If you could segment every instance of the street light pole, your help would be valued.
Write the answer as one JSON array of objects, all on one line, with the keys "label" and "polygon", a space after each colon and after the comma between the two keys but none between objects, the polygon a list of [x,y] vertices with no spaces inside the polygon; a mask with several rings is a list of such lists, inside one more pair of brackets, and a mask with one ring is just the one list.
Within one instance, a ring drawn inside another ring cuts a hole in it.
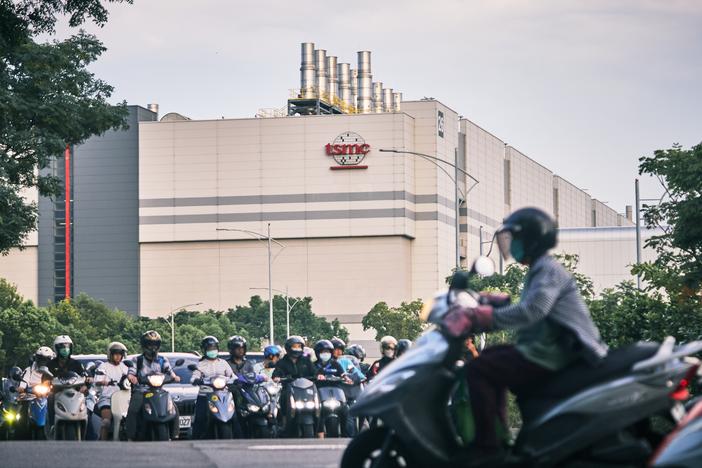
[{"label": "street light pole", "polygon": [[230,228],[217,228],[216,231],[224,231],[243,232],[258,237],[260,240],[267,239],[268,259],[268,279],[269,315],[270,327],[269,335],[270,343],[274,345],[274,323],[272,299],[272,268],[271,243],[274,242],[285,249],[285,245],[273,239],[270,234],[270,222],[267,225],[267,235],[262,234],[251,230]]},{"label": "street light pole", "polygon": [[171,336],[171,352],[175,352],[175,332],[174,315],[176,311],[184,310],[185,308],[200,305],[203,303],[202,302],[195,303],[183,305],[171,310],[170,314]]}]

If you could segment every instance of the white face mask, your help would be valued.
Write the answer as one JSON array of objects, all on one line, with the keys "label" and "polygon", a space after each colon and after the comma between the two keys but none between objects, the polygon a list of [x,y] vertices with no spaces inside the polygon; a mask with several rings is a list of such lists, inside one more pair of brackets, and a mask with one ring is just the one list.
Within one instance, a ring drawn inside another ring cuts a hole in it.
[{"label": "white face mask", "polygon": [[331,355],[330,353],[320,353],[320,360],[324,362],[330,361]]},{"label": "white face mask", "polygon": [[394,357],[395,351],[393,350],[385,350],[383,353],[385,357],[392,358]]}]

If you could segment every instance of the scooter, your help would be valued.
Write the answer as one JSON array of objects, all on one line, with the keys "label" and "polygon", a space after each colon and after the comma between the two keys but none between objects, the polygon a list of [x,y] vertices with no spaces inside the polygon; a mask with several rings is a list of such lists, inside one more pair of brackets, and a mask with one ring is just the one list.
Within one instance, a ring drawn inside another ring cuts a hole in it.
[{"label": "scooter", "polygon": [[[212,387],[212,391],[207,398],[208,408],[209,408],[206,434],[212,434],[213,438],[218,439],[231,439],[233,435],[232,426],[232,419],[235,413],[236,409],[233,396],[228,386],[234,383],[234,379],[220,375],[201,379],[203,380],[201,385]],[[187,368],[192,371],[197,370],[197,365],[191,363]]]},{"label": "scooter", "polygon": [[279,380],[283,383],[289,385],[289,402],[287,402],[286,427],[287,436],[292,437],[315,438],[315,418],[320,416],[320,407],[319,396],[316,387],[312,381],[305,378],[299,378],[295,379],[287,378]]},{"label": "scooter", "polygon": [[272,432],[271,403],[271,397],[263,384],[261,379],[256,374],[250,373],[239,378],[237,382],[237,389],[241,399],[241,403],[238,407],[238,412],[244,433],[253,439],[272,437]]},{"label": "scooter", "polygon": [[[88,417],[85,432],[85,440],[94,441],[99,440],[100,436],[99,431],[101,418],[100,415],[95,412],[98,399],[98,392],[94,385],[88,385],[88,391],[85,397],[85,401]],[[89,377],[94,377],[96,369],[100,362],[93,361],[88,363],[85,368],[85,375]]]},{"label": "scooter", "polygon": [[[667,338],[662,344],[642,343],[612,351],[599,366],[577,365],[558,373],[537,387],[534,394],[519,395],[518,399],[524,423],[514,444],[502,458],[481,461],[491,466],[554,466],[574,462],[591,465],[617,464],[624,461],[634,465],[643,465],[652,454],[650,420],[655,417],[679,418],[682,392],[699,370],[700,361],[690,356],[702,351],[702,342],[693,342],[676,348],[674,338]],[[449,400],[462,374],[463,337],[452,337],[444,320],[454,302],[466,307],[477,307],[479,294],[469,291],[450,291],[436,297],[426,319],[435,326],[424,333],[413,348],[391,364],[371,382],[351,410],[352,415],[381,418],[384,425],[361,433],[347,446],[342,459],[341,468],[359,467],[369,462],[376,466],[480,466],[480,461],[471,459],[471,453],[456,432],[447,408]],[[490,260],[475,263],[472,271],[488,275],[484,264]]]},{"label": "scooter", "polygon": [[270,380],[262,384],[270,398],[270,403],[267,417],[270,422],[271,432],[271,438],[278,438],[280,431],[278,420],[280,408],[280,397],[282,389],[282,385],[271,380]]},{"label": "scooter", "polygon": [[50,389],[49,385],[45,383],[41,383],[27,388],[24,393],[20,395],[19,399],[28,405],[28,410],[29,436],[31,440],[47,440],[48,404],[48,396]]},{"label": "scooter", "polygon": [[698,397],[686,404],[687,412],[678,425],[660,444],[647,466],[658,468],[696,468],[702,466],[702,397]]},{"label": "scooter", "polygon": [[155,373],[147,376],[141,383],[146,384],[148,387],[144,394],[142,413],[142,419],[145,425],[143,433],[146,440],[161,441],[169,441],[171,432],[171,426],[177,422],[177,409],[169,393],[163,387],[164,383],[168,383],[173,380],[171,376],[160,373]]},{"label": "scooter", "polygon": [[[54,394],[54,425],[52,429],[52,433],[55,440],[83,440],[87,424],[88,414],[84,395],[78,390],[85,385],[85,378],[74,372],[70,372],[62,377],[54,377],[51,384]],[[47,370],[47,376],[51,374]]]},{"label": "scooter", "polygon": [[[111,433],[113,441],[127,441],[126,430],[126,419],[128,411],[129,403],[131,399],[131,382],[128,380],[127,375],[123,375],[119,381],[112,380],[107,383],[107,386],[118,386],[118,389],[114,391],[110,397],[110,410],[112,414],[112,420]],[[128,368],[133,366],[132,361],[123,361]],[[97,375],[105,375],[99,370],[94,373]]]},{"label": "scooter", "polygon": [[324,423],[324,427],[326,436],[337,438],[341,436],[341,419],[340,415],[343,411],[348,412],[348,406],[345,393],[340,386],[345,380],[341,377],[333,376],[325,376],[324,380],[317,382],[319,397],[321,404],[321,417]]},{"label": "scooter", "polygon": [[14,440],[16,437],[17,427],[20,423],[21,417],[21,408],[18,400],[19,394],[17,390],[22,377],[22,370],[16,366],[11,368],[7,378],[2,378],[2,384],[0,390],[0,434],[4,440]]}]

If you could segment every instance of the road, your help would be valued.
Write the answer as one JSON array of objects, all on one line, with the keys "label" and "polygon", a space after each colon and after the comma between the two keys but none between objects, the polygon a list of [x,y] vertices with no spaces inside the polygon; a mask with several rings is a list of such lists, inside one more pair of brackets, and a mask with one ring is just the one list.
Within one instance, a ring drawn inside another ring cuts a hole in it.
[{"label": "road", "polygon": [[348,439],[322,440],[263,440],[154,442],[135,443],[121,442],[0,442],[0,465],[4,468],[21,468],[38,467],[65,468],[88,467],[130,468],[185,467],[191,468],[252,467],[264,467],[279,466],[325,468],[338,467],[342,453],[347,443]]}]

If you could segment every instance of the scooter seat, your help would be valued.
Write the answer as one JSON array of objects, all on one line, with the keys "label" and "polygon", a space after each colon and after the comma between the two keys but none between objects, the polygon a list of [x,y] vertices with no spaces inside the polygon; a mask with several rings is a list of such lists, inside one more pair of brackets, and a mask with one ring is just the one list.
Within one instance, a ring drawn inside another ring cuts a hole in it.
[{"label": "scooter seat", "polygon": [[635,363],[653,356],[659,348],[659,343],[640,342],[629,346],[610,351],[605,359],[599,365],[594,366],[581,362],[555,374],[540,385],[534,385],[527,389],[518,392],[520,398],[563,398],[574,394],[578,391],[589,386],[623,375],[629,372]]}]

